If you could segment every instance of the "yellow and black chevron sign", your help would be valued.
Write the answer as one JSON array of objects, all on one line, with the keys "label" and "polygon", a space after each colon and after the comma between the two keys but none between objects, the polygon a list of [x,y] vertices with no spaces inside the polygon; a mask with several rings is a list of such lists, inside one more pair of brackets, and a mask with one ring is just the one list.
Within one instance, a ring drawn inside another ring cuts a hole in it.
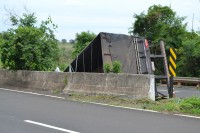
[{"label": "yellow and black chevron sign", "polygon": [[169,75],[172,76],[176,77],[176,71],[175,73],[176,67],[176,62],[177,56],[176,49],[172,48],[170,48],[170,52],[169,65]]}]

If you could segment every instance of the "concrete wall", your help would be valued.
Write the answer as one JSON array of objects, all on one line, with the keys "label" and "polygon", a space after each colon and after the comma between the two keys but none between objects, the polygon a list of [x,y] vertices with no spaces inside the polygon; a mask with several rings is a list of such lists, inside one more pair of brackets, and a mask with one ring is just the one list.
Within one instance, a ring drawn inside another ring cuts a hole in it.
[{"label": "concrete wall", "polygon": [[119,95],[123,95],[135,98],[148,97],[155,101],[155,92],[154,87],[155,81],[153,75],[145,75],[123,74],[115,74],[93,73],[75,73],[49,72],[27,71],[16,71],[0,70],[0,87],[6,86],[10,86],[26,88],[31,88],[43,90],[47,90],[58,89],[63,90],[64,93],[70,93],[77,92],[91,94],[106,94]]},{"label": "concrete wall", "polygon": [[63,89],[66,85],[65,81],[64,81],[67,74],[65,73],[46,72],[34,71],[20,71],[22,70],[16,71],[0,70],[0,86],[6,86],[26,88],[32,88],[42,90],[60,89],[64,90]]}]

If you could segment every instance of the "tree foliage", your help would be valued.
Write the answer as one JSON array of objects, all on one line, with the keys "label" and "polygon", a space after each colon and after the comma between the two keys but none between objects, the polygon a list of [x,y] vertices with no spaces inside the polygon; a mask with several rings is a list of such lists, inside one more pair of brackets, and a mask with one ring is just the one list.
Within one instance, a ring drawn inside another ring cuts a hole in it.
[{"label": "tree foliage", "polygon": [[130,32],[137,35],[146,37],[147,39],[152,41],[153,44],[158,44],[159,41],[162,40],[167,44],[167,50],[169,47],[173,47],[177,48],[181,45],[182,41],[181,36],[185,33],[186,29],[186,24],[183,24],[184,17],[178,17],[176,14],[170,7],[166,6],[156,5],[152,5],[154,6],[149,7],[147,14],[144,13],[144,12],[138,15],[136,13],[134,16],[135,20],[136,19],[131,28],[131,30]]},{"label": "tree foliage", "polygon": [[74,50],[72,54],[72,57],[75,58],[76,58],[77,55],[91,42],[96,36],[95,34],[90,32],[91,31],[86,31],[88,32],[82,32],[79,34],[78,32],[76,35],[76,40],[75,40],[76,42],[74,46]]},{"label": "tree foliage", "polygon": [[70,44],[74,44],[75,42],[75,40],[71,39],[69,41]]},{"label": "tree foliage", "polygon": [[[135,35],[143,36],[150,40],[155,47],[154,47],[150,49],[154,51],[153,52],[157,51],[158,45],[161,39],[165,42],[165,43],[167,55],[169,58],[169,49],[170,47],[175,48],[177,48],[178,52],[177,59],[177,72],[178,76],[199,77],[200,77],[200,37],[199,32],[195,33],[194,31],[190,32],[189,33],[186,29],[187,24],[183,23],[185,18],[177,16],[176,13],[170,7],[158,5],[154,5],[150,7],[149,8],[146,14],[143,11],[140,15],[136,14],[134,15],[135,21],[132,26],[130,32]],[[162,62],[157,64],[159,69],[162,65],[163,67]]]},{"label": "tree foliage", "polygon": [[185,37],[183,41],[183,45],[179,48],[178,52],[179,52],[178,62],[177,67],[178,65],[178,69],[177,70],[179,75],[183,76],[192,77],[200,77],[200,36],[198,34],[194,33],[186,33]]},{"label": "tree foliage", "polygon": [[62,39],[61,41],[64,45],[65,43],[66,45],[67,41],[66,39]]},{"label": "tree foliage", "polygon": [[18,17],[13,15],[10,18],[11,23],[12,21],[12,25],[17,27],[16,29],[12,28],[2,33],[0,40],[0,48],[1,60],[4,68],[6,68],[16,70],[51,70],[54,66],[55,68],[55,60],[57,59],[58,51],[57,40],[56,40],[54,35],[54,31],[57,27],[56,25],[52,23],[50,16],[46,21],[42,21],[39,27],[37,27],[38,23],[34,13],[24,13],[22,17]]}]

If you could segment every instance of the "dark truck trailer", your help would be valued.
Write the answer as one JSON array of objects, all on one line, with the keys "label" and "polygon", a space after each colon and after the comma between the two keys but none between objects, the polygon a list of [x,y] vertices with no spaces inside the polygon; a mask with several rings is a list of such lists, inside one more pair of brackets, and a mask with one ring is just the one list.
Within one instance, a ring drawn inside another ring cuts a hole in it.
[{"label": "dark truck trailer", "polygon": [[73,60],[71,64],[66,68],[65,72],[89,72],[104,73],[104,72],[103,68],[104,64],[108,64],[112,67],[113,60],[114,61],[120,61],[122,65],[122,73],[143,74],[153,74],[150,57],[150,51],[148,46],[148,42],[142,37],[123,35],[125,34],[117,34],[100,32],[97,36],[77,57],[77,58]]}]

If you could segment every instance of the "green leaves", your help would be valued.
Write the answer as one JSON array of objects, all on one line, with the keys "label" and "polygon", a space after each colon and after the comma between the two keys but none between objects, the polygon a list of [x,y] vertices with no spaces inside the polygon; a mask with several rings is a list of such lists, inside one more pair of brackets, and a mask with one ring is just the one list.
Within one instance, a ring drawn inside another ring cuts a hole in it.
[{"label": "green leaves", "polygon": [[177,69],[179,75],[191,77],[200,77],[200,44],[200,36],[194,33],[187,33],[186,37],[184,37],[183,44],[179,49],[178,53],[179,55],[177,66],[180,69]]},{"label": "green leaves", "polygon": [[186,98],[182,100],[181,101],[179,107],[182,112],[186,113],[190,113],[198,115],[200,114],[200,98],[198,97],[188,97],[190,98]]},{"label": "green leaves", "polygon": [[164,41],[165,42],[166,52],[168,53],[170,47],[177,48],[178,50],[177,66],[177,70],[178,76],[196,77],[200,77],[200,37],[198,33],[191,32],[187,32],[186,28],[187,24],[183,23],[185,17],[181,17],[177,16],[175,12],[170,8],[166,6],[156,5],[152,5],[154,6],[149,7],[147,14],[143,13],[139,14],[140,15],[135,14],[134,17],[136,19],[132,27],[130,32],[137,35],[146,37],[147,39],[151,41],[154,46],[154,47],[151,48],[151,52],[154,53],[158,53],[159,44],[160,40]]},{"label": "green leaves", "polygon": [[90,33],[89,31],[85,32],[81,32],[80,35],[78,32],[76,35],[76,44],[74,46],[74,50],[72,54],[72,57],[75,58],[76,58],[77,55],[91,42],[96,36],[94,33]]},{"label": "green leaves", "polygon": [[31,14],[25,14],[20,18],[14,17],[16,16],[11,16],[11,22],[13,19],[13,24],[18,25],[19,26],[15,29],[10,29],[3,33],[2,34],[0,49],[1,55],[1,59],[4,68],[7,68],[15,70],[50,70],[54,68],[55,68],[55,60],[57,59],[58,53],[58,49],[57,42],[54,36],[53,31],[48,27],[49,21],[48,19],[47,23],[42,23],[40,27],[36,27],[36,18],[33,13]]},{"label": "green leaves", "polygon": [[181,44],[181,35],[185,33],[186,29],[186,25],[182,23],[184,19],[185,18],[176,16],[176,13],[170,8],[166,6],[156,5],[152,5],[154,6],[149,7],[147,14],[142,13],[138,15],[136,14],[134,15],[135,21],[133,24],[132,31],[129,31],[137,35],[146,37],[147,39],[152,41],[152,43],[156,44],[161,40],[165,41],[165,42],[169,47],[173,47],[178,48]]},{"label": "green leaves", "polygon": [[111,72],[111,68],[110,64],[107,63],[103,65],[104,72],[106,73],[110,73]]},{"label": "green leaves", "polygon": [[104,72],[107,73],[113,72],[114,73],[120,73],[122,70],[122,65],[120,61],[116,60],[112,62],[112,68],[110,64],[106,63],[103,65]]},{"label": "green leaves", "polygon": [[115,73],[120,73],[122,70],[122,66],[121,62],[116,60],[117,61],[113,61],[113,66],[112,71]]}]

